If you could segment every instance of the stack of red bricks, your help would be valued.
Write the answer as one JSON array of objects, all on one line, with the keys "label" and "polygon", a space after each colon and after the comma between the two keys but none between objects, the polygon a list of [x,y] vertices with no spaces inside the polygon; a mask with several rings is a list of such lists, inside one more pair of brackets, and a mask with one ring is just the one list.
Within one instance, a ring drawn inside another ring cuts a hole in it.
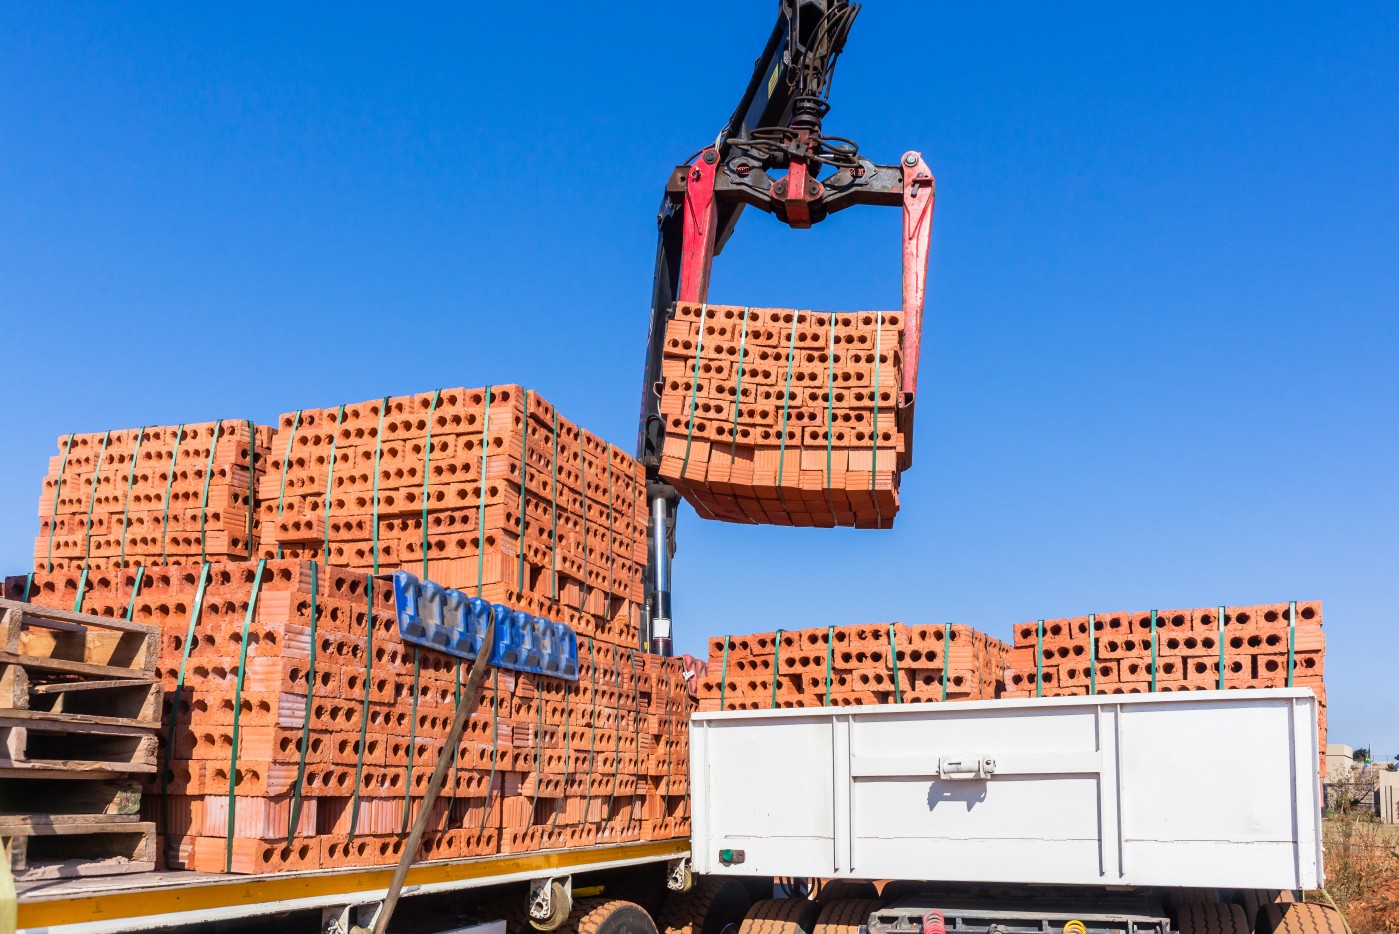
[{"label": "stack of red bricks", "polygon": [[635,640],[645,558],[646,520],[644,473],[634,459],[563,418],[542,397],[513,385],[474,389],[455,389],[282,415],[272,446],[272,454],[259,486],[263,557],[302,557],[353,570],[381,572],[401,568],[444,585],[572,625],[580,632],[631,645]]},{"label": "stack of red bricks", "polygon": [[997,695],[1004,663],[1004,643],[963,625],[912,626],[901,624],[871,624],[794,630],[710,639],[707,674],[700,680],[699,710],[742,710],[994,699]]},{"label": "stack of red bricks", "polygon": [[[106,616],[125,616],[162,627],[158,669],[168,698],[160,753],[162,772],[148,786],[144,807],[161,832],[168,867],[248,873],[395,863],[451,724],[465,663],[403,644],[398,634],[389,580],[285,558],[266,562],[254,598],[257,562],[147,568],[138,580],[136,570],[60,571],[7,581],[7,596],[29,585],[31,601]],[[420,859],[441,859],[615,842],[683,837],[688,833],[688,697],[683,664],[589,637],[580,639],[580,676],[574,683],[499,670],[488,677],[458,752]]]},{"label": "stack of red bricks", "polygon": [[456,709],[462,662],[402,644],[397,631],[390,572],[398,569],[572,626],[579,637],[580,677],[572,682],[501,671],[492,673],[455,757],[436,823],[418,858],[437,859],[688,835],[687,716],[694,707],[683,664],[636,651],[646,537],[644,474],[633,459],[558,415],[545,399],[514,386],[451,390],[287,414],[275,430],[233,421],[65,438],[46,483],[34,573],[5,581],[13,599],[158,625],[162,632],[160,669],[168,700],[162,730],[161,773],[144,798],[170,867],[256,872],[390,863],[397,860]]},{"label": "stack of red bricks", "polygon": [[1147,611],[1107,613],[1023,623],[1015,626],[1013,647],[1007,651],[1004,697],[1058,696],[1259,688],[1294,686],[1312,688],[1319,701],[1319,725],[1324,749],[1326,724],[1326,698],[1323,679],[1325,646],[1320,601],[1156,611]]},{"label": "stack of red bricks", "polygon": [[907,447],[900,410],[903,316],[896,312],[826,313],[680,302],[666,330],[660,408],[667,427],[660,473],[705,517],[737,522],[801,526],[889,528],[899,505],[897,484]]},{"label": "stack of red bricks", "polygon": [[51,459],[39,503],[40,531],[35,543],[35,568],[94,568],[246,559],[255,554],[259,526],[251,503],[252,479],[266,461],[272,429],[244,420],[227,421],[66,436],[59,439],[59,453]]}]

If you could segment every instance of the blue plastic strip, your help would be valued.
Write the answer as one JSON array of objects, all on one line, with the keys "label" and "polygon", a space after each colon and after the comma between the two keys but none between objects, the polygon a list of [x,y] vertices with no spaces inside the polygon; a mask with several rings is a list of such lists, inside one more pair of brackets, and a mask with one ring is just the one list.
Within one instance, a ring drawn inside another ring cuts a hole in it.
[{"label": "blue plastic strip", "polygon": [[469,660],[475,659],[482,647],[490,614],[495,614],[496,628],[489,659],[493,666],[568,680],[578,679],[578,654],[576,634],[570,626],[539,617],[426,581],[421,581],[409,572],[398,570],[393,577],[398,627],[401,638],[407,643]]}]

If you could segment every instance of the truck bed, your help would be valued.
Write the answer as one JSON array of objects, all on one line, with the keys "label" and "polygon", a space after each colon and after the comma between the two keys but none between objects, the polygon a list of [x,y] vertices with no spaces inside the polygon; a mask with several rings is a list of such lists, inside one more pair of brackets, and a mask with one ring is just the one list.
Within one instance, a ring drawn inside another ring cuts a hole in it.
[{"label": "truck bed", "polygon": [[[179,871],[159,871],[100,877],[19,883],[18,924],[19,930],[93,934],[130,931],[308,909],[346,906],[382,900],[395,867],[382,866],[253,876]],[[687,854],[688,840],[629,843],[423,863],[409,871],[404,896],[484,887],[559,874],[577,874],[679,858]]]},{"label": "truck bed", "polygon": [[1315,888],[1322,880],[1316,698],[1308,689],[1270,689],[1076,697],[696,714],[691,725],[692,851],[695,872],[739,875],[1095,886],[1188,886],[1254,889]]}]

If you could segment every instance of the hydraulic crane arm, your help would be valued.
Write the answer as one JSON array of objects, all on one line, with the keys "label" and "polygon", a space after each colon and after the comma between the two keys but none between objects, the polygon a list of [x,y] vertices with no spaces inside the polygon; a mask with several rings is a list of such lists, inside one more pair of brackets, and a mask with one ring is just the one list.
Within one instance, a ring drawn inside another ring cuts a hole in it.
[{"label": "hydraulic crane arm", "polygon": [[[716,140],[670,174],[658,217],[659,232],[638,441],[638,458],[647,469],[650,510],[647,611],[641,637],[643,646],[662,654],[670,654],[670,561],[673,554],[677,493],[657,477],[666,425],[657,408],[665,329],[677,301],[706,302],[713,258],[729,238],[744,207],[753,205],[795,228],[806,228],[847,207],[864,204],[903,207],[904,377],[899,415],[911,440],[934,189],[932,174],[917,152],[906,152],[898,165],[878,165],[861,156],[854,141],[821,132],[835,65],[860,7],[848,0],[780,0],[778,19],[739,103]],[[911,462],[911,443],[902,466]]]}]

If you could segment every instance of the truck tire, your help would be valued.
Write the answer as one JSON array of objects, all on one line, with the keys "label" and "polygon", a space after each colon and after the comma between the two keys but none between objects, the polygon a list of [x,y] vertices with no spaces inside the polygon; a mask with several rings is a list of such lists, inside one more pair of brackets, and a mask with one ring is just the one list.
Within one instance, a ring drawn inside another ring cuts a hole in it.
[{"label": "truck tire", "polygon": [[819,888],[816,900],[823,905],[836,900],[865,899],[876,899],[880,895],[873,882],[843,879],[829,880]]},{"label": "truck tire", "polygon": [[568,920],[559,930],[560,934],[658,934],[656,924],[644,909],[633,903],[615,899],[598,898],[581,900],[576,903]]},{"label": "truck tire", "polygon": [[1328,907],[1312,903],[1291,903],[1279,904],[1264,904],[1258,914],[1256,930],[1259,934],[1348,934],[1348,930],[1340,913]]},{"label": "truck tire", "polygon": [[1247,919],[1255,925],[1263,906],[1275,902],[1280,893],[1276,890],[1260,890],[1247,889],[1237,891],[1234,896],[1233,901],[1243,907]]},{"label": "truck tire", "polygon": [[754,903],[745,916],[739,928],[739,934],[814,934],[813,929],[821,908],[815,902],[807,899],[788,899],[778,898],[762,900]]},{"label": "truck tire", "polygon": [[878,909],[882,903],[876,899],[843,899],[830,901],[822,907],[815,924],[813,934],[859,934],[860,928],[867,923],[870,914]]},{"label": "truck tire", "polygon": [[1182,903],[1175,908],[1177,930],[1182,934],[1252,934],[1252,926],[1242,906],[1230,903],[1212,902]]},{"label": "truck tire", "polygon": [[729,925],[739,926],[754,901],[747,886],[742,880],[730,877],[697,876],[691,889],[684,893],[668,892],[663,906],[655,919],[659,934],[719,934]]}]

